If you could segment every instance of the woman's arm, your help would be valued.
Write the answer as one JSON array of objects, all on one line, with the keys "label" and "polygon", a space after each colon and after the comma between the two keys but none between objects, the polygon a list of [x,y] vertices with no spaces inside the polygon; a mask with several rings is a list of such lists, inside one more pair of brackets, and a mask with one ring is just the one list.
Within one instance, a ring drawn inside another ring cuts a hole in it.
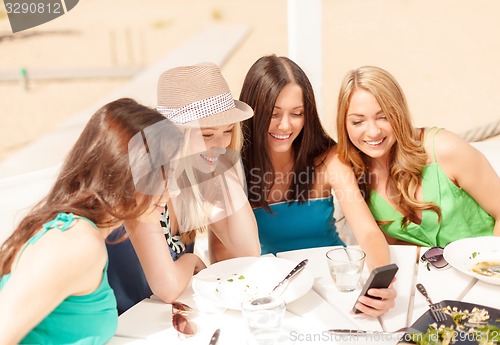
[{"label": "woman's arm", "polygon": [[215,223],[210,226],[210,231],[208,235],[210,261],[212,263],[236,257],[249,256],[259,256],[261,251],[256,222],[253,212],[249,204],[247,204],[239,210],[231,215]]},{"label": "woman's arm", "polygon": [[210,260],[212,263],[231,258],[245,256],[259,256],[261,251],[256,220],[243,188],[233,171],[229,170],[220,177],[225,178],[225,186],[224,202],[219,204],[224,206],[219,208],[215,207],[210,219],[216,219],[216,221],[210,225],[210,231],[208,235]]},{"label": "woman's arm", "polygon": [[130,233],[130,239],[138,257],[145,274],[147,280],[153,293],[162,299],[165,303],[170,303],[176,299],[185,289],[189,283],[193,274],[206,267],[200,258],[194,254],[190,253],[183,254],[179,259],[174,262],[172,258],[168,247],[166,243],[163,231],[159,223],[155,224],[145,223],[138,220],[124,224]]},{"label": "woman's arm", "polygon": [[[482,208],[492,216],[495,220],[494,235],[500,236],[500,179],[495,171],[484,155],[461,138],[454,134],[446,130],[442,130],[435,135],[434,144],[434,151],[438,163],[446,174],[453,182],[464,190],[474,198]],[[426,152],[432,153],[432,141],[428,140],[426,144]]]},{"label": "woman's arm", "polygon": [[86,222],[78,222],[70,230],[63,232],[52,230],[46,234],[33,245],[28,246],[22,254],[15,269],[6,285],[0,292],[0,344],[17,344],[37,325],[66,298],[71,295],[79,295],[91,293],[100,285],[107,256],[104,242],[99,233],[90,225]]},{"label": "woman's arm", "polygon": [[[354,173],[350,166],[340,161],[334,149],[328,155],[325,163],[326,167],[328,180],[335,193],[344,214],[360,246],[367,255],[367,262],[368,266],[371,270],[377,267],[389,264],[391,261],[389,248],[383,233],[379,228],[374,219],[360,192]],[[356,308],[365,314],[370,316],[377,317],[385,313],[395,305],[396,291],[392,285],[388,288],[384,289],[370,289],[369,294],[380,299],[373,298],[366,296],[360,296],[356,305]]]},{"label": "woman's arm", "polygon": [[328,180],[333,189],[349,225],[353,231],[357,241],[367,255],[367,263],[370,269],[389,264],[390,262],[390,254],[388,245],[383,233],[378,226],[361,194],[353,171],[350,166],[340,161],[336,152],[330,152],[325,163],[326,163]]}]

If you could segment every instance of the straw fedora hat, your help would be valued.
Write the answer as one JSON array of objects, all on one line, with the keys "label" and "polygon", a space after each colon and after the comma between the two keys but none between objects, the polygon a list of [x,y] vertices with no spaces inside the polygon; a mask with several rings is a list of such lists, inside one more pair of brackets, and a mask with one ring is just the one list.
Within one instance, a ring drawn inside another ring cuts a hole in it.
[{"label": "straw fedora hat", "polygon": [[227,83],[223,77],[218,66],[212,63],[203,63],[198,65],[177,67],[163,72],[159,79],[157,89],[157,110],[168,119],[177,124],[188,127],[207,127],[227,125],[248,119],[253,116],[253,109],[244,102],[233,99]]}]

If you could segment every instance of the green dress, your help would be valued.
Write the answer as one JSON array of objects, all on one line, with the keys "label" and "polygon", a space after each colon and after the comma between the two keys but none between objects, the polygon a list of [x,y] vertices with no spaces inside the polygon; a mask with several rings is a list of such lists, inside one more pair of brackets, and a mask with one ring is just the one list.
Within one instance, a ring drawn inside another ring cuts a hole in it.
[{"label": "green dress", "polygon": [[[87,295],[69,296],[35,327],[26,335],[20,344],[105,344],[116,333],[118,318],[115,296],[108,283],[107,274],[107,262],[103,272],[101,283],[95,291]],[[33,245],[48,231],[54,229],[65,231],[70,228],[76,219],[84,219],[97,228],[94,223],[85,218],[64,213],[59,213],[55,219],[43,225],[43,229],[29,240],[22,249],[20,256],[27,245]],[[11,273],[0,277],[0,291],[8,283]]]},{"label": "green dress", "polygon": [[[445,246],[449,243],[463,238],[485,236],[493,236],[495,221],[468,193],[454,184],[447,176],[436,161],[433,143],[433,162],[422,169],[422,184],[423,200],[427,202],[433,202],[441,208],[442,218],[438,223],[438,215],[432,210],[423,210],[421,224],[410,223],[406,228],[401,228],[402,214],[395,209],[381,196],[373,190],[370,192],[369,207],[376,221],[392,221],[392,223],[381,226],[382,230],[391,237],[422,246]],[[440,132],[437,130],[434,135]]]}]

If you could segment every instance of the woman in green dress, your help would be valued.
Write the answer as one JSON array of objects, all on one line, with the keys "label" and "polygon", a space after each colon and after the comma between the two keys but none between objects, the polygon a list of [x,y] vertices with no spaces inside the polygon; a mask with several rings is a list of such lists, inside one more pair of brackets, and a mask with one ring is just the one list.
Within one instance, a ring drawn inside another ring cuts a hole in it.
[{"label": "woman in green dress", "polygon": [[493,168],[482,154],[458,136],[446,130],[437,128],[415,128],[412,123],[407,103],[402,90],[395,78],[383,69],[371,66],[364,66],[347,74],[341,86],[338,101],[337,127],[338,133],[338,150],[340,158],[352,166],[372,213],[391,244],[400,243],[410,243],[422,246],[444,246],[450,242],[463,238],[492,235],[500,235],[500,180]]}]

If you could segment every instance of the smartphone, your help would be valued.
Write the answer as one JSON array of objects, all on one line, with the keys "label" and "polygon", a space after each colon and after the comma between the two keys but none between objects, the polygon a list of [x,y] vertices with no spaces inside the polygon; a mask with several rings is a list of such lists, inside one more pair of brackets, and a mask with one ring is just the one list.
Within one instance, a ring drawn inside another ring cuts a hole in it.
[{"label": "smartphone", "polygon": [[[359,296],[365,295],[374,298],[378,298],[368,294],[367,291],[372,288],[386,288],[389,286],[398,270],[398,266],[395,263],[376,268],[372,271],[368,279],[364,285],[362,290]],[[355,306],[358,301],[359,297],[357,298],[353,310],[356,314],[361,313]]]}]

